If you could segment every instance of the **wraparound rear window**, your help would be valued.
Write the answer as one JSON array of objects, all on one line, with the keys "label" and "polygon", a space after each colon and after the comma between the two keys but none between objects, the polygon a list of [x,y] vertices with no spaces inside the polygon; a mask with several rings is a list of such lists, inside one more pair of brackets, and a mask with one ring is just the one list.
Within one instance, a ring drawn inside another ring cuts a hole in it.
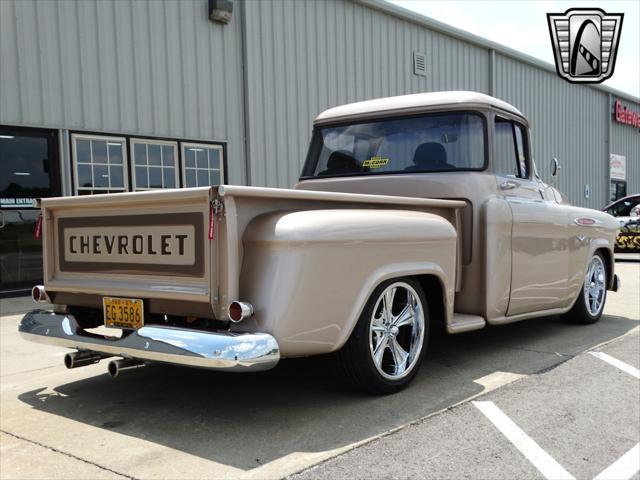
[{"label": "wraparound rear window", "polygon": [[316,128],[313,135],[302,178],[399,173],[482,170],[485,166],[485,120],[479,113],[467,112],[422,115],[408,118],[390,119]]}]

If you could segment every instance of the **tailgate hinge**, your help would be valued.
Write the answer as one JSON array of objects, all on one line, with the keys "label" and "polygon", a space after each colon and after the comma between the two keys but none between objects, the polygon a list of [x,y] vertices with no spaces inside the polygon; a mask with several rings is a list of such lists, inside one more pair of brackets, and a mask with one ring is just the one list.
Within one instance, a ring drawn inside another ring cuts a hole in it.
[{"label": "tailgate hinge", "polygon": [[224,209],[224,204],[217,198],[211,201],[211,206],[215,215],[222,213]]}]

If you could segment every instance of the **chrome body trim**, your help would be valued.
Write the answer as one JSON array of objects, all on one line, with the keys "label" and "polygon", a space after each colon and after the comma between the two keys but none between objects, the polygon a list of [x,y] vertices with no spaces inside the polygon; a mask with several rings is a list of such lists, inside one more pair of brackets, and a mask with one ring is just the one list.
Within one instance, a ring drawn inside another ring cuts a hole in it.
[{"label": "chrome body trim", "polygon": [[601,226],[603,222],[599,220],[594,218],[588,217],[578,217],[573,220],[573,223],[580,226],[593,227]]},{"label": "chrome body trim", "polygon": [[133,359],[166,363],[218,370],[244,372],[263,371],[274,367],[280,359],[280,349],[274,337],[265,333],[237,333],[226,331],[206,331],[164,326],[147,325],[120,338],[108,337],[87,332],[82,329],[73,315],[52,313],[47,311],[36,310],[26,314],[21,321],[19,328],[20,335],[26,340],[41,343]]}]

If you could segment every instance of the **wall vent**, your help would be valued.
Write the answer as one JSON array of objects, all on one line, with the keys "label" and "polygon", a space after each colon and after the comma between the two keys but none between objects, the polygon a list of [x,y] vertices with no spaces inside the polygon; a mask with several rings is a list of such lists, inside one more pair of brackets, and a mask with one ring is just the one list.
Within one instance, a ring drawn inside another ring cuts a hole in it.
[{"label": "wall vent", "polygon": [[413,70],[415,75],[425,76],[427,75],[426,66],[426,56],[423,52],[413,51]]}]

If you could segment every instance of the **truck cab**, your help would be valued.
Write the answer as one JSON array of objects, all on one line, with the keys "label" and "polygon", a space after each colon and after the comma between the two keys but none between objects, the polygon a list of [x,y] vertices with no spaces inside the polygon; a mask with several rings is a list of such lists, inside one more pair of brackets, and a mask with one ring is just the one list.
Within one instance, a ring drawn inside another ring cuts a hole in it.
[{"label": "truck cab", "polygon": [[[317,117],[308,155],[297,189],[452,199],[465,201],[459,238],[461,245],[461,278],[455,301],[455,312],[480,316],[490,323],[499,324],[538,315],[542,311],[557,313],[573,302],[576,290],[582,282],[583,266],[594,249],[577,233],[585,226],[575,223],[581,212],[592,216],[593,212],[570,206],[558,190],[542,181],[537,172],[531,147],[529,122],[520,111],[504,101],[476,92],[438,92],[374,100],[330,109]],[[476,328],[480,322],[470,321],[468,325],[448,325],[451,332]],[[605,258],[609,269],[614,262],[610,251]]]}]

